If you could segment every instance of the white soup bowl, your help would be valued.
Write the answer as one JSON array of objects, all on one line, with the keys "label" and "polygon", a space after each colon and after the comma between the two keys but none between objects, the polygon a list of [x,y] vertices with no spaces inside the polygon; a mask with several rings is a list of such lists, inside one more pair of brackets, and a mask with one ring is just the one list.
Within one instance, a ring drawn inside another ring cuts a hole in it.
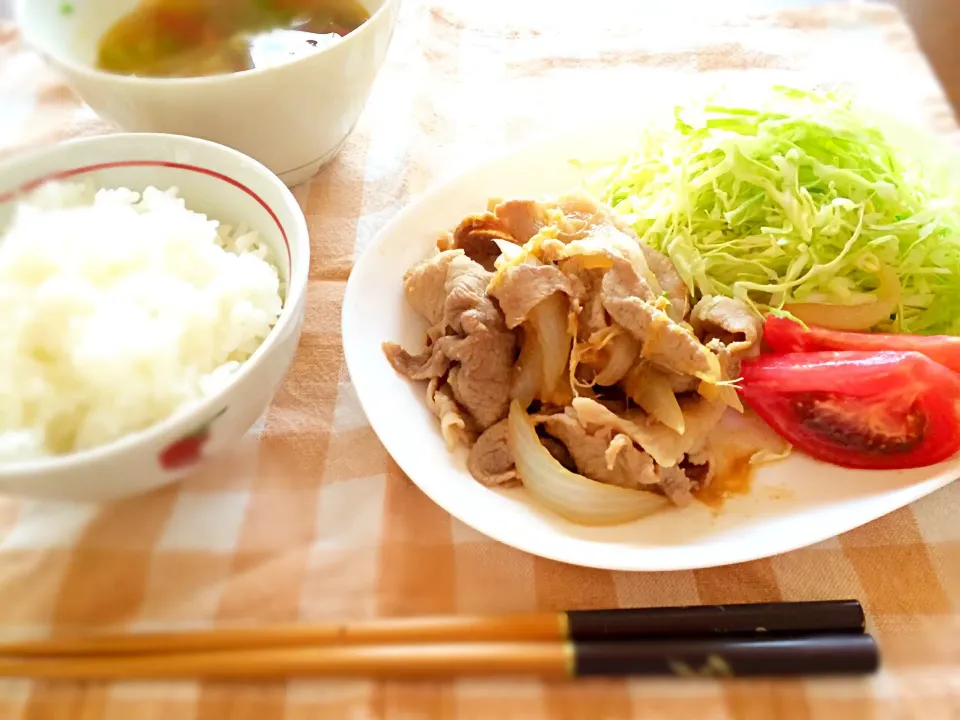
[{"label": "white soup bowl", "polygon": [[39,51],[65,78],[74,91],[100,116],[130,132],[152,132],[188,135],[224,144],[259,160],[291,187],[308,179],[336,155],[358,119],[390,43],[399,8],[399,0],[360,0],[372,15],[367,22],[331,46],[275,66],[238,73],[192,78],[160,78],[128,76],[95,69],[98,40],[115,21],[129,12],[142,0],[17,0],[16,17],[26,42]]}]

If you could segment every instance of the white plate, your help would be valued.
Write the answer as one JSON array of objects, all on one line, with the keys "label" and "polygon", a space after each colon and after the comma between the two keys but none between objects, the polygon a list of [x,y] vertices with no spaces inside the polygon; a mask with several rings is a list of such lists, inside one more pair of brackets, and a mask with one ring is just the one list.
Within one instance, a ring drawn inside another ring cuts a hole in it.
[{"label": "white plate", "polygon": [[[813,544],[869,522],[949,484],[960,472],[960,457],[930,468],[901,471],[852,471],[817,462],[798,453],[757,473],[748,495],[729,499],[719,511],[697,503],[682,509],[672,508],[647,519],[611,527],[585,527],[570,523],[537,506],[521,489],[497,492],[479,485],[466,470],[466,450],[450,455],[440,435],[438,421],[425,406],[425,383],[411,382],[398,376],[384,358],[380,343],[390,339],[415,352],[423,347],[425,322],[404,303],[401,280],[406,269],[429,254],[439,233],[454,227],[465,214],[483,210],[488,197],[537,196],[566,190],[577,185],[582,174],[570,161],[612,158],[634,145],[641,121],[667,119],[673,108],[665,104],[643,118],[588,127],[537,144],[474,169],[430,192],[408,207],[372,241],[350,275],[343,306],[343,345],[351,378],[372,427],[402,470],[436,503],[469,526],[501,542],[537,555],[582,566],[633,571],[656,571],[701,568],[759,559]],[[955,150],[936,138],[907,127],[876,112],[874,117],[904,146],[938,168],[960,167]]]}]

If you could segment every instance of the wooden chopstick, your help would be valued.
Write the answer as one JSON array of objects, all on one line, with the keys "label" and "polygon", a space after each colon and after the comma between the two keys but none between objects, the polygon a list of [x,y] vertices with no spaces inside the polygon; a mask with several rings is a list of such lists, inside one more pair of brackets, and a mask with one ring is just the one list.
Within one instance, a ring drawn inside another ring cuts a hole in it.
[{"label": "wooden chopstick", "polygon": [[132,656],[38,658],[0,658],[0,677],[72,680],[125,680],[180,679],[257,680],[302,677],[352,677],[406,679],[433,679],[472,676],[535,676],[553,678],[600,676],[630,676],[727,677],[861,674],[874,672],[880,663],[874,640],[867,634],[826,635],[749,637],[727,636],[599,642],[478,643],[365,645],[269,649]]},{"label": "wooden chopstick", "polygon": [[620,640],[665,637],[702,637],[735,635],[829,633],[863,633],[864,611],[857,600],[825,601],[602,610],[492,616],[451,616],[386,619],[352,623],[275,626],[162,633],[145,633],[68,638],[0,645],[0,656],[42,657],[71,656],[96,656],[204,652],[334,646],[472,642],[527,642]]}]

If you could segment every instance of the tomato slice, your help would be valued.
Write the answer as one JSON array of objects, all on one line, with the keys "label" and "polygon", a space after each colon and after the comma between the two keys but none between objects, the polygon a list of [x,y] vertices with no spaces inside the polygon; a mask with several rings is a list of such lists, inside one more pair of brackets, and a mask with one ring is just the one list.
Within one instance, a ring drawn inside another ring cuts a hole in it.
[{"label": "tomato slice", "polygon": [[774,352],[809,352],[827,350],[913,351],[918,352],[948,367],[955,372],[960,372],[960,337],[950,336],[929,336],[840,331],[811,326],[807,330],[798,322],[785,318],[767,315],[764,326],[764,340]]},{"label": "tomato slice", "polygon": [[780,435],[809,456],[844,467],[868,469],[901,469],[928,466],[950,458],[960,450],[960,375],[922,354],[909,351],[826,351],[767,355],[742,363],[740,392],[744,400]]}]

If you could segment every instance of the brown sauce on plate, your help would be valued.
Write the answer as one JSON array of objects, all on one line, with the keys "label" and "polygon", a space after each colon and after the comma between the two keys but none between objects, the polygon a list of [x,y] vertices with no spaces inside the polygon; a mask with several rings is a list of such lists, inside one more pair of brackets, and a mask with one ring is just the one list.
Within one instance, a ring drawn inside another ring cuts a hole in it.
[{"label": "brown sauce on plate", "polygon": [[734,495],[744,495],[749,492],[754,473],[755,467],[751,462],[752,453],[742,455],[738,455],[728,458],[715,473],[710,483],[696,490],[693,494],[696,499],[711,508],[720,508],[726,499]]},{"label": "brown sauce on plate", "polygon": [[789,452],[789,445],[775,434],[752,410],[746,409],[743,415],[728,409],[723,420],[708,438],[707,444],[710,450],[712,475],[710,482],[697,489],[693,494],[698,501],[714,509],[722,507],[725,501],[734,496],[746,495],[750,492],[755,474],[758,468]]}]

